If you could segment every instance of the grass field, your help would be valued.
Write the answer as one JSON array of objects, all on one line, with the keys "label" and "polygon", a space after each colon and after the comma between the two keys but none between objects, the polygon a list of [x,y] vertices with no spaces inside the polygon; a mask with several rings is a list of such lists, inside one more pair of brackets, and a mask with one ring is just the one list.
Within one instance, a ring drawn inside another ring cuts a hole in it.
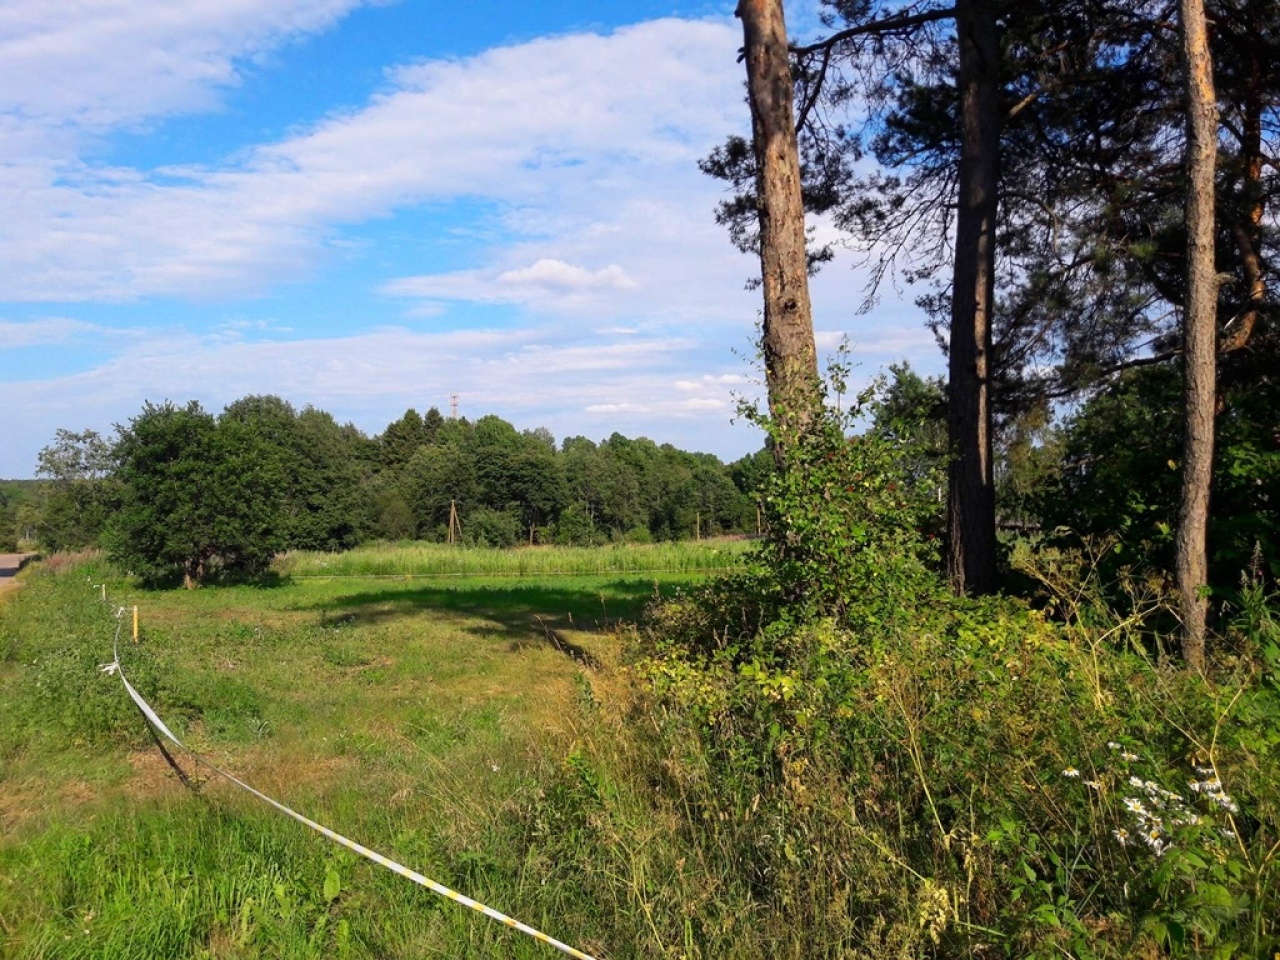
[{"label": "grass field", "polygon": [[291,552],[278,557],[273,569],[283,576],[301,577],[374,576],[409,576],[432,577],[480,576],[526,577],[543,576],[707,572],[730,569],[738,565],[750,542],[742,539],[720,539],[697,542],[685,541],[656,544],[622,544],[606,547],[539,547],[504,550],[451,546],[435,543],[385,544],[361,547],[341,553]]},{"label": "grass field", "polygon": [[[113,623],[91,584],[105,582],[112,603],[141,608],[142,643],[122,649],[121,659],[133,682],[186,742],[253,785],[344,834],[598,956],[636,955],[616,942],[607,917],[571,896],[538,845],[546,833],[574,829],[547,790],[573,763],[580,700],[592,696],[585,661],[611,661],[618,641],[610,626],[638,615],[648,599],[692,581],[692,574],[463,578],[440,581],[285,580],[275,587],[227,587],[190,591],[140,591],[99,563],[28,570],[26,587],[0,605],[0,956],[18,958],[549,957],[550,949],[431,894],[319,837],[186,761],[201,786],[192,793],[167,769],[116,679],[97,670],[110,656]],[[510,574],[541,557],[558,571],[569,562],[589,566],[581,551],[483,552]],[[390,551],[363,551],[349,560],[351,570],[404,572]],[[419,573],[439,551],[418,549],[408,566]],[[324,569],[316,557],[294,557],[288,570]],[[673,561],[666,547],[642,552],[654,565]],[[682,550],[690,568],[707,557]]]}]

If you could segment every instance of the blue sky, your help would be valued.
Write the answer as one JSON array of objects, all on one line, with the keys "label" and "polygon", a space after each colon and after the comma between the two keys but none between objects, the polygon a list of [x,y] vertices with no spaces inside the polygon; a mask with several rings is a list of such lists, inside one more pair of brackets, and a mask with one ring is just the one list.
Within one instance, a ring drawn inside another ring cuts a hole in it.
[{"label": "blue sky", "polygon": [[[455,391],[467,416],[498,412],[521,427],[548,426],[558,437],[625,432],[733,458],[759,445],[750,427],[731,424],[735,394],[757,394],[750,357],[759,303],[743,286],[755,264],[732,248],[712,217],[721,187],[696,171],[696,160],[727,134],[747,129],[731,3],[536,3],[321,0],[188,0],[160,5],[133,0],[77,0],[74,11],[46,0],[8,0],[0,12],[0,406],[5,424],[0,477],[26,477],[56,428],[110,430],[150,401],[198,399],[213,411],[247,393],[275,393],[377,432],[409,406],[446,408]],[[864,376],[904,356],[928,371],[940,366],[937,351],[909,299],[890,290],[873,313],[857,315],[864,278],[847,260],[827,267],[814,284],[815,320],[824,349],[848,335]],[[816,28],[811,3],[788,7],[794,34]]]}]

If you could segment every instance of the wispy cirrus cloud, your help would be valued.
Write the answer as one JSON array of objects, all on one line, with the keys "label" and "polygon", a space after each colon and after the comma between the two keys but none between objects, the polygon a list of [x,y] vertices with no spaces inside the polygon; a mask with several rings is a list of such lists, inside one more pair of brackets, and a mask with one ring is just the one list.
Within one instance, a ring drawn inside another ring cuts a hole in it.
[{"label": "wispy cirrus cloud", "polygon": [[173,333],[133,343],[111,361],[72,375],[0,383],[0,407],[23,410],[23,416],[9,426],[0,474],[24,475],[32,466],[7,460],[23,449],[31,459],[58,426],[106,430],[136,414],[143,401],[198,399],[213,411],[248,393],[274,392],[300,404],[314,404],[375,433],[410,406],[447,408],[449,392],[461,394],[464,415],[497,413],[525,426],[544,424],[561,436],[573,433],[604,434],[619,430],[726,453],[751,442],[741,437],[726,444],[725,421],[731,398],[726,384],[709,383],[693,396],[672,388],[698,362],[697,341],[677,336],[576,336],[545,327],[520,330],[470,330],[430,333],[391,328],[353,336],[284,341]]},{"label": "wispy cirrus cloud", "polygon": [[102,340],[115,341],[134,338],[143,334],[139,329],[126,329],[107,327],[68,317],[54,316],[21,321],[0,320],[0,349],[7,349],[38,346],[62,345]]}]

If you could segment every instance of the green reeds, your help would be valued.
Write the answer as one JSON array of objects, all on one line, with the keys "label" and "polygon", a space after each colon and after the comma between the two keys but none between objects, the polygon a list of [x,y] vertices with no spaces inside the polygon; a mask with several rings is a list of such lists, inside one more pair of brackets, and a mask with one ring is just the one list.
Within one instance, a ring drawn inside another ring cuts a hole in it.
[{"label": "green reeds", "polygon": [[697,542],[676,542],[647,545],[625,544],[602,547],[570,547],[544,546],[504,550],[429,543],[376,544],[340,553],[308,552],[288,552],[277,558],[273,570],[285,577],[350,577],[575,576],[667,572],[675,573],[712,572],[738,567],[749,544],[744,540],[716,540]]}]

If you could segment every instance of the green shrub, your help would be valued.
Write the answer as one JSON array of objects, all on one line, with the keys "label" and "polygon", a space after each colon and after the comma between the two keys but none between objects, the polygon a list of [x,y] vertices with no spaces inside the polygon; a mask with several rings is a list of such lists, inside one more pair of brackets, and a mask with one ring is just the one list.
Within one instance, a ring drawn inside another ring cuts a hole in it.
[{"label": "green shrub", "polygon": [[463,532],[463,541],[471,546],[502,548],[513,547],[522,541],[521,519],[514,512],[506,510],[500,511],[484,507],[480,507],[471,512]]},{"label": "green shrub", "polygon": [[[767,487],[770,533],[747,569],[659,606],[635,638],[632,670],[642,689],[628,726],[642,760],[630,759],[656,810],[668,811],[679,859],[736,912],[752,916],[756,940],[725,940],[735,927],[667,929],[694,956],[1014,957],[1271,956],[1280,944],[1280,713],[1271,604],[1250,593],[1235,650],[1207,677],[1167,668],[1145,653],[1142,618],[1090,605],[1108,592],[1082,583],[1066,584],[1076,605],[1058,622],[1016,599],[954,599],[936,574],[926,482],[903,476],[903,449],[879,437],[846,440],[840,419],[829,415],[805,437],[791,440],[788,466]],[[637,849],[624,830],[615,842]]]}]

